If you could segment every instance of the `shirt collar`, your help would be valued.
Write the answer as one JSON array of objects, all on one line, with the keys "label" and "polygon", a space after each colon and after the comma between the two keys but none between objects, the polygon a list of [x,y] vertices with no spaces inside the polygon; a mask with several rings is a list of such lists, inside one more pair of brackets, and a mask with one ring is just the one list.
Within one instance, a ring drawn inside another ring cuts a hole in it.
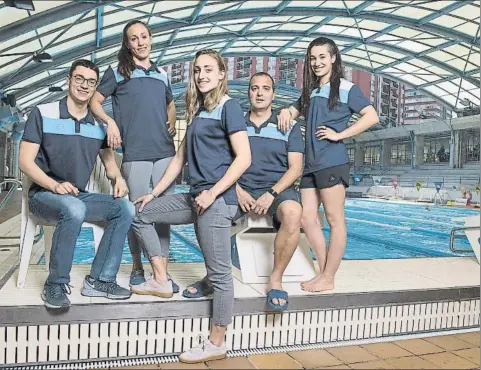
[{"label": "shirt collar", "polygon": [[135,66],[136,69],[142,70],[147,72],[151,72],[156,71],[154,72],[160,73],[160,71],[155,62],[151,60],[150,59],[151,66],[147,69],[142,66],[136,65]]},{"label": "shirt collar", "polygon": [[258,127],[250,120],[250,115],[251,111],[249,110],[246,114],[245,118],[247,127],[248,126],[251,126],[258,130],[260,130],[265,127],[270,123],[277,125],[278,122],[277,117],[277,113],[272,110],[271,117],[270,115],[269,119],[264,122]]},{"label": "shirt collar", "polygon": [[91,111],[89,105],[87,109],[87,114],[83,119],[79,120],[73,116],[72,116],[68,110],[67,100],[67,96],[66,96],[60,100],[59,105],[59,109],[60,119],[69,119],[69,118],[79,122],[80,123],[88,123],[94,125],[95,123],[95,119],[92,112]]}]

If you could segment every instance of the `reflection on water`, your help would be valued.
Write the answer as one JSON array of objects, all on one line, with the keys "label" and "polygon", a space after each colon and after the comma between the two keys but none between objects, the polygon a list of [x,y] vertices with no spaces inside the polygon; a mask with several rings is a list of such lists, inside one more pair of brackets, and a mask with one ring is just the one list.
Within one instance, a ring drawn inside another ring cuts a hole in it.
[{"label": "reflection on water", "polygon": [[[431,206],[430,210],[426,210],[424,205],[385,202],[356,199],[347,199],[346,204],[346,214],[348,234],[348,240],[344,259],[384,259],[426,257],[459,256],[449,250],[449,237],[451,229],[462,224],[450,220],[454,218],[479,214],[477,210]],[[192,225],[181,225],[171,227],[170,262],[202,262],[202,255],[199,248]],[[91,229],[82,229],[77,242],[74,257],[74,263],[80,264],[91,263],[94,255],[93,238]],[[122,262],[127,263],[132,261],[127,241],[124,246]],[[456,247],[469,248],[469,243],[464,239],[457,239]],[[177,186],[175,192],[179,193],[188,191],[187,186]],[[324,235],[329,238],[329,226],[325,221]]]}]

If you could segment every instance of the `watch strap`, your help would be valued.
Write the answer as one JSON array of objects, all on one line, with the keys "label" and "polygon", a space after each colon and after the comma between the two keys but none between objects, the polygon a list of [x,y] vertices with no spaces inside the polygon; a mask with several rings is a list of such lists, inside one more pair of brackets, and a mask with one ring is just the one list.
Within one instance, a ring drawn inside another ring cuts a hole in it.
[{"label": "watch strap", "polygon": [[271,188],[266,191],[273,196],[275,199],[279,194],[273,189]]}]

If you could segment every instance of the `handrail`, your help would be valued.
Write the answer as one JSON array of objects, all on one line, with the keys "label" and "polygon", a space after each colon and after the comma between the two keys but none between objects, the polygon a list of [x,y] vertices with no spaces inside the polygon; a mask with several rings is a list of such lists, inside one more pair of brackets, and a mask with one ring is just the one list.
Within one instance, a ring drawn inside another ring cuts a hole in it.
[{"label": "handrail", "polygon": [[[13,178],[9,179],[7,179],[1,182],[0,183],[0,190],[3,185],[4,185],[8,183],[13,183],[14,185],[9,190],[7,194],[0,204],[0,210],[2,210],[8,202],[13,194],[17,190],[19,186],[22,186],[22,182],[20,180]],[[38,234],[35,235],[34,240],[34,244],[40,241],[44,234],[43,227],[41,226]]]},{"label": "handrail", "polygon": [[0,190],[3,185],[4,185],[8,183],[12,183],[14,184],[9,190],[7,194],[1,202],[0,205],[0,210],[2,210],[10,199],[11,197],[18,188],[18,187],[22,185],[22,183],[18,180],[13,178],[11,179],[7,179],[1,182],[0,185]]},{"label": "handrail", "polygon": [[457,231],[472,230],[479,230],[479,226],[465,226],[461,227],[453,227],[450,233],[450,249],[452,252],[459,253],[471,253],[474,251],[471,249],[456,249],[454,246],[454,240],[457,238],[462,238],[467,236],[465,235],[455,235],[456,230]]}]

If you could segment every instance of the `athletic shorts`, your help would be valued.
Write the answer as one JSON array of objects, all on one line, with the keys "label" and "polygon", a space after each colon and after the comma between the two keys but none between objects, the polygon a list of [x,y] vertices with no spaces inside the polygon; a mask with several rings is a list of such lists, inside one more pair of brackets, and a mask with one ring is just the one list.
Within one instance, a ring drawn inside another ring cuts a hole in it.
[{"label": "athletic shorts", "polygon": [[[300,204],[301,204],[300,196],[298,191],[291,187],[292,188],[288,188],[279,194],[274,200],[272,204],[269,208],[267,214],[272,218],[273,224],[275,230],[279,230],[281,223],[278,219],[277,214],[277,210],[281,203],[288,200],[292,200]],[[244,189],[246,191],[256,200],[265,193],[267,189],[251,191]],[[245,214],[239,206],[236,216],[234,217],[234,221],[240,218],[245,215]]]},{"label": "athletic shorts", "polygon": [[324,169],[311,173],[305,175],[301,178],[300,187],[302,189],[312,188],[323,189],[332,187],[339,184],[343,184],[346,189],[349,185],[349,176],[350,164],[342,164],[344,165],[335,166]]}]

